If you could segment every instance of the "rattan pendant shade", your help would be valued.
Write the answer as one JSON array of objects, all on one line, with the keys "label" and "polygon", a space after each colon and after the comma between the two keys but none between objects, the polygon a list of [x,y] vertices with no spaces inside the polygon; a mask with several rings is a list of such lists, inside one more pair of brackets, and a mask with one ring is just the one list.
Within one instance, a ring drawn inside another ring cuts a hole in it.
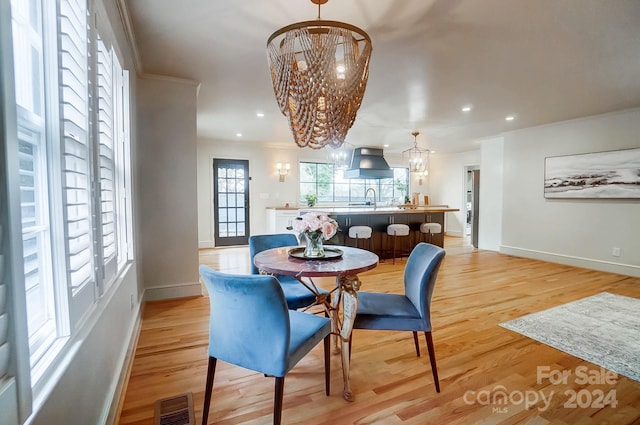
[{"label": "rattan pendant shade", "polygon": [[274,92],[279,108],[288,121],[296,143],[300,147],[309,147],[319,149],[326,146],[339,147],[344,143],[348,131],[355,121],[357,112],[362,102],[368,78],[368,70],[372,47],[370,37],[362,30],[349,24],[333,21],[317,20],[296,23],[282,28],[271,35],[267,43],[267,51]]}]

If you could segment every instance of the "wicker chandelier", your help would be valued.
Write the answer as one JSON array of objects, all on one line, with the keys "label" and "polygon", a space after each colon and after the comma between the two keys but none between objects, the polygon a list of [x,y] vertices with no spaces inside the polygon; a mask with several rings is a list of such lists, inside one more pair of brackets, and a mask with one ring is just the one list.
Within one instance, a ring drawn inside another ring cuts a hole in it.
[{"label": "wicker chandelier", "polygon": [[336,148],[344,143],[347,133],[353,124],[362,101],[367,83],[369,62],[372,50],[371,39],[363,30],[347,23],[320,20],[320,6],[329,0],[310,0],[318,6],[318,20],[291,24],[274,32],[267,41],[268,60],[276,99],[281,111],[288,121],[296,143],[300,147],[319,149],[325,146]]},{"label": "wicker chandelier", "polygon": [[430,149],[421,148],[417,146],[417,136],[420,134],[417,130],[411,133],[414,138],[414,146],[402,152],[402,157],[408,159],[410,172],[421,172],[428,171],[428,165]]}]

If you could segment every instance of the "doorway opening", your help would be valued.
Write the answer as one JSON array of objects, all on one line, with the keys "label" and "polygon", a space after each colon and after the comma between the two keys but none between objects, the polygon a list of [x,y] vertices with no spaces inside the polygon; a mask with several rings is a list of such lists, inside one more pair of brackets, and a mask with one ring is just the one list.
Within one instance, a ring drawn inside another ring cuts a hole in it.
[{"label": "doorway opening", "polygon": [[465,197],[466,219],[464,231],[464,237],[471,237],[471,243],[476,249],[478,246],[478,231],[479,209],[479,194],[480,170],[478,165],[472,165],[470,166],[465,166]]}]

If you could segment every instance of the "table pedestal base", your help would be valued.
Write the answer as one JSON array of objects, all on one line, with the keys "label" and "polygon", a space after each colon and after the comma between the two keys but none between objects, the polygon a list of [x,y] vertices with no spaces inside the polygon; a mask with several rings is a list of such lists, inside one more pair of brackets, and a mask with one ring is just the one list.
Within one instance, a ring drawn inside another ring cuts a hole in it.
[{"label": "table pedestal base", "polygon": [[[343,395],[346,401],[354,401],[354,397],[351,390],[349,377],[350,371],[350,341],[358,305],[357,291],[360,287],[360,282],[357,276],[353,275],[336,277],[337,290],[335,294],[331,311],[332,329],[336,336],[336,346],[334,352],[340,351],[342,359],[343,376],[344,386]],[[340,321],[338,308],[342,305],[342,321]],[[341,341],[338,345],[338,339]]]},{"label": "table pedestal base", "polygon": [[[328,260],[318,260],[294,258],[289,255],[292,249],[298,247],[278,247],[259,252],[254,257],[254,263],[261,273],[291,276],[295,278],[308,289],[316,295],[316,304],[323,306],[332,323],[332,333],[335,337],[334,353],[341,352],[343,372],[344,387],[343,396],[348,401],[354,401],[354,396],[351,390],[349,379],[350,365],[350,341],[358,306],[357,292],[361,283],[357,276],[358,274],[372,269],[377,266],[379,259],[377,255],[369,251],[341,245],[342,256]],[[312,277],[335,277],[337,283],[330,303],[326,294],[322,294],[313,282]]]}]

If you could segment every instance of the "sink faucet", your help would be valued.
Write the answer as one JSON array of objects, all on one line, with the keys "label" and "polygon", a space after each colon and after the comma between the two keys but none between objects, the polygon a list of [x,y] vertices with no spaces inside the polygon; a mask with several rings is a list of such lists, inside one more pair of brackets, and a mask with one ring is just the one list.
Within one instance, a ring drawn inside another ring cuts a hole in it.
[{"label": "sink faucet", "polygon": [[374,188],[371,187],[367,189],[365,193],[365,201],[370,191],[373,192],[373,203],[374,211],[377,207],[376,200],[376,193]]}]

